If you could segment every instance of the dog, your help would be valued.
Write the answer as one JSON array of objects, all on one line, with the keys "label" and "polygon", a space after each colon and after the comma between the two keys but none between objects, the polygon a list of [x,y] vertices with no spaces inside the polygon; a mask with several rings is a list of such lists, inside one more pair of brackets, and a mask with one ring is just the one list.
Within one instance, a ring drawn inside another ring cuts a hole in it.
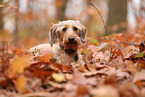
[{"label": "dog", "polygon": [[32,47],[29,51],[34,54],[34,53],[40,55],[44,54],[44,53],[47,49],[48,53],[52,54],[55,59],[57,60],[56,62],[61,64],[65,64],[77,63],[83,65],[85,65],[85,61],[83,59],[82,55],[79,53],[78,48],[82,43],[85,43],[86,33],[87,35],[86,28],[79,22],[81,21],[69,20],[65,20],[67,21],[62,21],[57,24],[53,24],[53,25],[50,29],[49,33],[50,43],[42,44]]}]

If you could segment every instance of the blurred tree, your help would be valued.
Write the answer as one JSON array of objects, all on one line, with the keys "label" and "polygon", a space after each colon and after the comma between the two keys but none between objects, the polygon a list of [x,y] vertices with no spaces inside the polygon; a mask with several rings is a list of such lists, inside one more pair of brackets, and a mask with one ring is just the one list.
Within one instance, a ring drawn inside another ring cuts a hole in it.
[{"label": "blurred tree", "polygon": [[20,39],[19,34],[20,34],[18,30],[20,29],[18,29],[19,21],[19,10],[20,4],[20,0],[15,0],[15,4],[17,8],[15,11],[15,26],[14,37],[15,35],[14,39],[14,43],[17,47],[18,43],[19,39],[20,41],[19,37]]},{"label": "blurred tree", "polygon": [[[114,26],[113,25],[125,22],[127,22],[127,0],[109,0],[109,6],[108,4],[109,8],[108,19],[108,24],[106,25],[110,26]],[[126,28],[119,27],[119,29],[115,32],[122,32],[126,30]],[[110,34],[114,32],[109,31],[109,35]]]},{"label": "blurred tree", "polygon": [[[2,7],[0,7],[0,30],[3,30],[3,20],[2,11]],[[0,5],[2,5],[3,1],[4,0],[0,0]]]},{"label": "blurred tree", "polygon": [[20,2],[19,4],[20,0],[15,0],[15,5],[16,3],[17,9],[14,11],[16,11],[15,14],[15,31],[14,31],[17,37],[18,33],[18,26],[19,14],[19,10]]},{"label": "blurred tree", "polygon": [[68,0],[56,0],[56,4],[55,2],[56,5],[57,15],[57,20],[65,20],[65,11]]}]

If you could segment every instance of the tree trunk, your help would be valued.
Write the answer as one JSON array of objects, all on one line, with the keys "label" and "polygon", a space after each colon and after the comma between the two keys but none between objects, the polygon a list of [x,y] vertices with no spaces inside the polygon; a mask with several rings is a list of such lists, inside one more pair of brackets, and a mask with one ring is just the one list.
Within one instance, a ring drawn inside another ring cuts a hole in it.
[{"label": "tree trunk", "polygon": [[18,34],[20,34],[18,30],[19,20],[19,7],[20,5],[19,0],[15,0],[15,5],[17,8],[15,11],[15,24],[14,37],[14,43],[16,46],[20,43],[18,43],[20,39],[20,35]]},{"label": "tree trunk", "polygon": [[[3,30],[3,18],[2,11],[2,7],[0,7],[0,30]],[[4,0],[0,0],[0,5],[2,5],[3,1]]]},{"label": "tree trunk", "polygon": [[[119,24],[124,22],[125,24],[127,21],[127,0],[109,0],[109,7],[108,20],[108,24],[107,22],[108,27],[111,26],[116,25],[114,24]],[[126,28],[118,27],[119,29],[116,31],[115,32],[122,32],[126,30]],[[110,31],[109,31],[109,34],[114,33]]]},{"label": "tree trunk", "polygon": [[15,29],[14,33],[15,33],[17,37],[18,35],[18,27],[19,15],[19,8],[20,4],[19,6],[19,0],[15,0],[15,5],[16,3],[17,9],[15,11],[15,21],[16,25],[15,23]]},{"label": "tree trunk", "polygon": [[56,5],[57,15],[57,19],[61,21],[64,20],[65,20],[65,11],[67,3],[68,0],[56,0]]}]

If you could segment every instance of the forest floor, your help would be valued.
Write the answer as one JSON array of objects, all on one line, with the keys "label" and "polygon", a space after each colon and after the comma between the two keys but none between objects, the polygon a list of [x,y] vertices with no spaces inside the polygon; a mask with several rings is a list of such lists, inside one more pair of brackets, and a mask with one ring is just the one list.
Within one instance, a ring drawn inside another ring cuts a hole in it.
[{"label": "forest floor", "polygon": [[[35,56],[35,57],[28,53],[28,49],[22,48],[17,48],[14,50],[10,47],[8,41],[2,41],[0,47],[0,57],[1,55],[0,64],[0,97],[145,97],[145,45],[144,41],[145,35],[144,29],[145,26],[140,25],[140,27],[133,32],[115,34],[109,36],[111,39],[108,38],[108,36],[102,37],[102,41],[98,44],[89,40],[89,37],[86,43],[84,48],[79,49],[79,52],[83,55],[86,62],[85,67],[80,64],[75,64],[73,66],[66,64],[61,64],[55,63],[55,59],[52,59],[50,54],[45,54],[42,56]],[[36,60],[32,62],[32,58]]]}]

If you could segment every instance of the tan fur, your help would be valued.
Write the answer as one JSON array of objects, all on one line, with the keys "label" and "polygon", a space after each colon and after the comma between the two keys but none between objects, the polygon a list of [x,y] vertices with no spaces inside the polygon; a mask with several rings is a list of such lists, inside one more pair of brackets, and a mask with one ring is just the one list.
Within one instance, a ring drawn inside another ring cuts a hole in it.
[{"label": "tan fur", "polygon": [[[47,49],[50,50],[49,53],[52,54],[55,59],[57,59],[57,63],[64,64],[78,63],[82,65],[86,64],[85,63],[83,59],[81,54],[77,51],[79,45],[83,42],[85,42],[86,30],[84,26],[78,21],[70,20],[66,20],[68,21],[64,21],[57,23],[59,24],[54,24],[50,29],[49,35],[50,39],[50,44],[46,43],[47,44],[41,44],[34,47],[30,48],[30,52],[33,53],[37,54],[40,55],[44,54],[44,53]],[[74,37],[74,42],[72,42],[70,43],[69,39],[70,37]],[[78,60],[74,60],[74,57],[77,55],[79,59]],[[74,27],[78,28],[77,29],[77,31],[74,30]],[[65,31],[62,29],[66,28],[67,30]],[[56,45],[55,43],[54,45],[55,41],[57,41]],[[70,52],[71,50],[75,52]],[[35,52],[36,50],[36,53]]]}]

